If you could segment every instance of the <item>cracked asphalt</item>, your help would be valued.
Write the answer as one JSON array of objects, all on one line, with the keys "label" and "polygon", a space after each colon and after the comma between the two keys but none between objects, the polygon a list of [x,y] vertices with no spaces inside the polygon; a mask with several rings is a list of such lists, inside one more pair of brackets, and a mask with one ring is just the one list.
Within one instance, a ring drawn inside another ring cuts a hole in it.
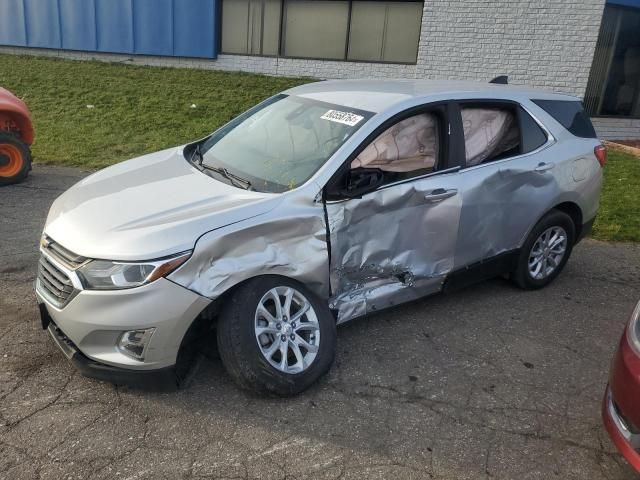
[{"label": "cracked asphalt", "polygon": [[204,360],[189,389],[169,393],[147,392],[98,382],[80,377],[39,327],[32,286],[38,257],[37,243],[51,200],[85,174],[79,170],[36,166],[25,184],[0,188],[0,479],[178,479],[183,478],[340,479],[632,479],[635,475],[614,449],[602,427],[599,410],[611,358],[625,322],[640,294],[640,246],[586,240],[577,247],[563,274],[548,289],[532,292],[518,290],[500,278],[453,294],[437,296],[358,320],[339,328],[337,360],[328,376],[307,392],[293,399],[257,398],[236,389],[217,360]]}]

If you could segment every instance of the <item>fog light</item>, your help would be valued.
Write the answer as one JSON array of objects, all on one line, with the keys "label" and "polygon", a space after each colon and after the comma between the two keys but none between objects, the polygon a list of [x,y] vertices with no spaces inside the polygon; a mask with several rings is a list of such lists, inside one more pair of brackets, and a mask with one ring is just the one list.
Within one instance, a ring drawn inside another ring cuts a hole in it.
[{"label": "fog light", "polygon": [[133,330],[124,332],[120,338],[117,347],[120,352],[137,360],[143,361],[146,349],[146,348],[151,337],[155,330],[155,328],[148,328],[150,329]]}]

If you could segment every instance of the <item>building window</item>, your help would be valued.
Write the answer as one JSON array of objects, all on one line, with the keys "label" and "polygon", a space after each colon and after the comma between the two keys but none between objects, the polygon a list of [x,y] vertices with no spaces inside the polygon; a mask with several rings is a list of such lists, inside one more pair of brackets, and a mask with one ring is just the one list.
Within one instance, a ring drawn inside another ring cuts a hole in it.
[{"label": "building window", "polygon": [[283,38],[283,55],[289,57],[333,59],[344,59],[348,30],[349,2],[345,1],[317,0],[285,0],[285,16]]},{"label": "building window", "polygon": [[416,63],[417,47],[419,42],[423,2],[363,1],[355,1],[352,6],[348,56],[348,60],[355,60]]},{"label": "building window", "polygon": [[585,107],[590,115],[600,116],[640,117],[640,34],[640,10],[607,5],[605,9],[585,97]]},{"label": "building window", "polygon": [[279,40],[281,9],[281,0],[224,0],[222,4],[222,51],[226,53],[260,55],[277,55],[279,48]]},{"label": "building window", "polygon": [[305,0],[222,0],[222,52],[233,54],[264,55],[334,60],[405,63],[416,63],[420,35],[423,1]]}]

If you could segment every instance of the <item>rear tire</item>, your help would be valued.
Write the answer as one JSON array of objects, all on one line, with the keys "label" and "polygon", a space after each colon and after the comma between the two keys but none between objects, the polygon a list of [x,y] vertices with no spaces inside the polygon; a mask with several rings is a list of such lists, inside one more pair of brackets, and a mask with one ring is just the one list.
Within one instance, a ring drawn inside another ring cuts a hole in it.
[{"label": "rear tire", "polygon": [[516,269],[512,277],[516,284],[523,289],[538,289],[547,286],[560,274],[569,258],[575,241],[575,226],[570,216],[558,210],[552,210],[543,217],[534,227],[527,238],[521,250]]},{"label": "rear tire", "polygon": [[26,178],[31,168],[31,153],[28,146],[12,133],[4,132],[0,132],[0,186],[7,185],[20,182]]},{"label": "rear tire", "polygon": [[329,370],[335,356],[336,338],[336,323],[327,306],[299,283],[283,277],[270,275],[254,279],[241,286],[223,305],[217,326],[218,348],[225,369],[238,385],[255,393],[288,396],[297,394],[308,388]]}]

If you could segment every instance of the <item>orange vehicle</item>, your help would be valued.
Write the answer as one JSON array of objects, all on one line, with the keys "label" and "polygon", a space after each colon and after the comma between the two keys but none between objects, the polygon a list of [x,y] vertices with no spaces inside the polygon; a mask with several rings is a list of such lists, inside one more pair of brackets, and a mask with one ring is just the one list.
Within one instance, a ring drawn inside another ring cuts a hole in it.
[{"label": "orange vehicle", "polygon": [[7,90],[0,87],[0,185],[5,185],[22,181],[28,174],[31,168],[31,155],[30,146],[33,141],[34,133],[29,110],[24,102]]}]

